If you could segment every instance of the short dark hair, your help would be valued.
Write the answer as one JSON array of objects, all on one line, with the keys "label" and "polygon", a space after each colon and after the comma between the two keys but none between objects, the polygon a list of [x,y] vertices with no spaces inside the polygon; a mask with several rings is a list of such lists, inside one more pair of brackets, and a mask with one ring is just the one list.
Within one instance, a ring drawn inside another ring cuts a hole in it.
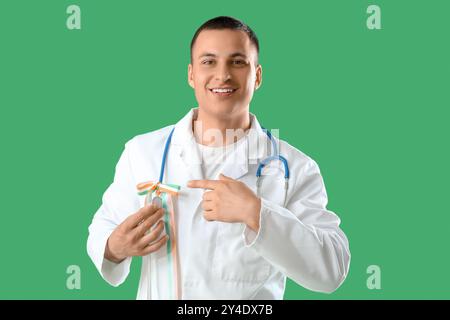
[{"label": "short dark hair", "polygon": [[207,21],[200,26],[196,31],[193,37],[190,45],[191,61],[192,63],[192,50],[197,38],[201,31],[206,30],[219,30],[228,29],[241,31],[245,32],[250,39],[251,43],[255,45],[257,52],[257,61],[259,56],[259,42],[257,37],[253,30],[246,24],[240,20],[229,16],[218,16]]}]

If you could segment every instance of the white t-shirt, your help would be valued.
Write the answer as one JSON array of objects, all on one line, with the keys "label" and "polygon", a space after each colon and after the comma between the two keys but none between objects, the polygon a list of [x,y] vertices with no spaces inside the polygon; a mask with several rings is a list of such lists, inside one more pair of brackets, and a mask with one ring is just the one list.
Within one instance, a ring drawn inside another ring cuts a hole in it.
[{"label": "white t-shirt", "polygon": [[225,146],[213,147],[204,145],[197,143],[199,149],[200,155],[202,162],[202,167],[204,179],[209,179],[216,180],[221,172],[222,169],[225,162],[228,157],[231,157],[237,148],[241,144],[246,142],[247,136],[244,136],[234,143]]}]

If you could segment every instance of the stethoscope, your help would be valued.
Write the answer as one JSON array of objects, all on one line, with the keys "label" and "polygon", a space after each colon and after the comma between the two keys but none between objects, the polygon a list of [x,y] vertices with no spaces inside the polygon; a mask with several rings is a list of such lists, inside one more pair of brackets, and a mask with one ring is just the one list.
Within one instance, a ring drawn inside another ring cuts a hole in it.
[{"label": "stethoscope", "polygon": [[[263,128],[262,129],[266,134],[271,142],[272,146],[272,154],[266,158],[261,161],[258,165],[256,173],[256,182],[257,196],[260,197],[260,189],[262,182],[262,172],[265,166],[271,162],[276,160],[282,162],[284,169],[284,181],[285,179],[284,188],[284,195],[283,206],[286,206],[287,195],[289,184],[289,167],[286,158],[279,154],[278,153],[278,147],[276,141],[270,132],[267,129]],[[171,131],[165,143],[163,155],[160,169],[159,182],[163,183],[164,174],[167,158],[168,151],[170,146],[172,137],[175,127]]]}]

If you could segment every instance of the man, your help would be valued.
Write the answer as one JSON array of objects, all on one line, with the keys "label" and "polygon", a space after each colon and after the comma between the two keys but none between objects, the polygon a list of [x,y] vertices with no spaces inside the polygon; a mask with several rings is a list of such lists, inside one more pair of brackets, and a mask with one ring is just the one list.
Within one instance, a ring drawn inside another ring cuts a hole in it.
[{"label": "man", "polygon": [[[242,22],[230,17],[217,17],[206,22],[196,32],[191,43],[191,62],[188,67],[188,82],[195,92],[199,108],[192,110],[175,125],[135,137],[128,142],[116,168],[114,181],[104,194],[103,201],[89,228],[88,253],[104,279],[114,286],[120,285],[127,277],[133,256],[143,256],[138,299],[283,299],[286,276],[307,289],[322,292],[332,292],[340,286],[348,272],[350,256],[347,238],[339,227],[340,219],[326,208],[327,196],[318,166],[313,160],[285,142],[276,140],[280,154],[285,157],[289,166],[290,178],[285,194],[283,164],[276,161],[266,169],[260,188],[256,189],[258,164],[271,153],[269,136],[262,130],[255,116],[248,111],[254,91],[260,87],[262,80],[262,66],[258,63],[259,45],[255,33]],[[177,196],[170,197],[173,209],[169,211],[169,205],[146,205],[144,198],[136,193],[136,185],[147,180],[157,181],[163,157],[166,159],[161,183],[174,184],[181,187]],[[168,147],[167,158],[162,155],[166,143]],[[173,215],[169,220],[168,211]]]}]

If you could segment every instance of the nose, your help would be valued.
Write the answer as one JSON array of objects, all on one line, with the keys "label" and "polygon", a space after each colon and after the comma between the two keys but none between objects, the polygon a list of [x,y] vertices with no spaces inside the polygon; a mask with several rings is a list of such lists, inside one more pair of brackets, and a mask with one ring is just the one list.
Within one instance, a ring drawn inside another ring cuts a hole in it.
[{"label": "nose", "polygon": [[217,81],[221,82],[225,82],[231,79],[231,74],[227,65],[228,64],[221,64],[217,69],[216,75],[215,77]]}]

